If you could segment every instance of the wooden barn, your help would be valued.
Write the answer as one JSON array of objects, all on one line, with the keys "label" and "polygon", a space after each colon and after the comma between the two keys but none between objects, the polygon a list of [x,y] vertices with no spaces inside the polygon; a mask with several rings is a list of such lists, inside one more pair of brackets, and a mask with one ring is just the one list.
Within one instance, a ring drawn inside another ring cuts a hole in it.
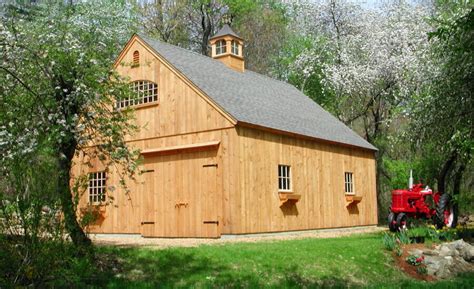
[{"label": "wooden barn", "polygon": [[[93,233],[117,233],[140,234],[145,237],[195,237],[216,238],[227,235],[372,225],[377,224],[376,178],[375,147],[370,144],[293,86],[245,69],[245,61],[242,51],[245,42],[226,24],[210,41],[212,56],[208,57],[140,35],[133,35],[116,60],[115,67],[120,74],[128,76],[137,94],[135,99],[124,100],[117,103],[117,109],[132,106],[136,109],[136,123],[144,128],[128,140],[129,145],[140,149],[143,157],[142,174],[133,182],[127,183],[131,193],[127,194],[120,187],[118,174],[111,168],[104,168],[98,160],[93,166],[76,165],[73,174],[89,173],[89,187],[80,201],[79,210],[94,207],[99,217],[87,230]],[[75,163],[82,163],[79,157]]]}]

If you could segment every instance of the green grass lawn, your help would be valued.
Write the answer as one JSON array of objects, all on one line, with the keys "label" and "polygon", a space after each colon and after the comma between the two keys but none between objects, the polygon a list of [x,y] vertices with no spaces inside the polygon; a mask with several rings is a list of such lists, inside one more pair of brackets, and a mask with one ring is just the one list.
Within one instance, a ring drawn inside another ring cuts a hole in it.
[{"label": "green grass lawn", "polygon": [[231,244],[202,246],[194,248],[176,248],[166,249],[101,247],[99,251],[118,256],[123,262],[123,271],[120,276],[112,277],[106,281],[107,288],[192,288],[212,288],[216,287],[235,288],[271,288],[358,287],[393,288],[474,288],[474,274],[459,276],[453,280],[430,283],[422,282],[411,279],[395,268],[390,254],[382,248],[381,234],[365,234],[342,238],[322,239],[310,239],[249,243],[235,243]]}]

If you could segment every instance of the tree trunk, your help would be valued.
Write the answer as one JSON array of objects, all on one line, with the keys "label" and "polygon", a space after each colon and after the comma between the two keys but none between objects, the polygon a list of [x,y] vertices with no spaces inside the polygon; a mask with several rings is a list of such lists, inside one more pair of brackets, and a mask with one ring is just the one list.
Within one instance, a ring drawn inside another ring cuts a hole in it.
[{"label": "tree trunk", "polygon": [[201,12],[201,24],[203,33],[201,43],[201,53],[204,55],[208,55],[208,44],[210,36],[212,32],[212,25],[210,17],[208,10],[209,10],[209,5],[211,4],[201,4],[200,8]]},{"label": "tree trunk", "polygon": [[70,173],[75,149],[75,145],[66,145],[60,147],[59,156],[59,166],[58,193],[60,198],[66,229],[70,235],[72,241],[76,247],[86,249],[90,247],[91,241],[84,232],[77,219],[73,196],[70,185]]},{"label": "tree trunk", "polygon": [[449,157],[449,158],[444,164],[439,174],[437,180],[438,186],[438,190],[441,194],[446,192],[446,180],[457,158],[457,154],[454,150]]},{"label": "tree trunk", "polygon": [[461,164],[456,173],[454,177],[453,184],[453,188],[452,195],[455,195],[460,193],[462,177],[465,170],[465,165],[463,164]]}]

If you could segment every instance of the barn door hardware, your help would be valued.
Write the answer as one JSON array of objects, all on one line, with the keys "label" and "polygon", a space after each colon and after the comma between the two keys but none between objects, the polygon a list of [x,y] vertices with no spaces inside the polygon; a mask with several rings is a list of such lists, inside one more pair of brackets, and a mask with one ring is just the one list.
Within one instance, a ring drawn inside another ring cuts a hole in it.
[{"label": "barn door hardware", "polygon": [[180,208],[182,206],[186,207],[185,208],[189,205],[188,204],[187,202],[178,202],[177,204],[176,202],[175,208]]},{"label": "barn door hardware", "polygon": [[216,167],[217,169],[218,165],[219,164],[206,164],[202,166],[205,167]]},{"label": "barn door hardware", "polygon": [[147,221],[143,221],[145,222],[141,222],[141,225],[155,224],[155,222]]},{"label": "barn door hardware", "polygon": [[219,221],[203,221],[203,224],[214,224],[218,225],[219,223]]},{"label": "barn door hardware", "polygon": [[153,169],[148,169],[150,170],[141,170],[141,173],[148,173],[156,171]]}]

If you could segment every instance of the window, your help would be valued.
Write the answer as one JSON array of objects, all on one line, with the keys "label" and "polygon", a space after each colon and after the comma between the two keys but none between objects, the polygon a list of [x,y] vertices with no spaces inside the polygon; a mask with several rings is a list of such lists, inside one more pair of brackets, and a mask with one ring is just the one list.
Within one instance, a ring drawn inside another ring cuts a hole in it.
[{"label": "window", "polygon": [[132,66],[133,67],[139,66],[139,51],[134,51],[133,55],[133,59]]},{"label": "window", "polygon": [[98,172],[90,173],[89,176],[89,185],[88,189],[89,193],[89,202],[92,204],[100,203],[105,201],[106,183],[106,172],[102,171],[103,172]]},{"label": "window", "polygon": [[353,176],[353,173],[351,172],[345,172],[345,193],[348,194],[354,194]]},{"label": "window", "polygon": [[291,191],[291,175],[290,166],[286,165],[278,165],[278,183],[279,191]]},{"label": "window", "polygon": [[158,102],[158,91],[156,83],[148,81],[135,81],[130,84],[132,90],[136,92],[136,96],[133,98],[129,98],[121,100],[117,102],[117,108],[122,108],[130,106],[143,104],[147,103]]},{"label": "window", "polygon": [[234,40],[232,40],[231,45],[232,53],[236,55],[239,55],[239,49],[238,42]]},{"label": "window", "polygon": [[224,40],[219,40],[221,41],[217,41],[216,46],[216,55],[218,55],[222,54],[226,52],[226,41]]}]

